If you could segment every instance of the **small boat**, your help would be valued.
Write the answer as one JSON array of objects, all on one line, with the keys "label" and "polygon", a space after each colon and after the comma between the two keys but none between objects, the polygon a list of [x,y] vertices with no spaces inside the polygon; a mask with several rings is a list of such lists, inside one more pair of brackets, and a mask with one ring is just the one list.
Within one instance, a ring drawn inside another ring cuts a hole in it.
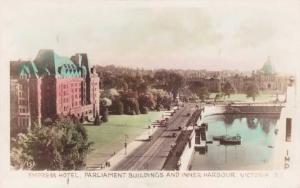
[{"label": "small boat", "polygon": [[224,136],[224,137],[220,139],[220,145],[240,145],[241,143],[241,136],[239,135],[235,135],[237,136]]}]

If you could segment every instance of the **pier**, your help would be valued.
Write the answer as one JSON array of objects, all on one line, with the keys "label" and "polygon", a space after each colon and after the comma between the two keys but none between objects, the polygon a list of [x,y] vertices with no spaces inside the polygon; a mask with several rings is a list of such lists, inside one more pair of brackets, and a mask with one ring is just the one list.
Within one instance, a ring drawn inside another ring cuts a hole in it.
[{"label": "pier", "polygon": [[207,151],[207,137],[206,132],[208,128],[208,125],[203,123],[203,124],[195,129],[195,147],[194,145],[195,151],[199,151],[201,154],[205,154]]}]

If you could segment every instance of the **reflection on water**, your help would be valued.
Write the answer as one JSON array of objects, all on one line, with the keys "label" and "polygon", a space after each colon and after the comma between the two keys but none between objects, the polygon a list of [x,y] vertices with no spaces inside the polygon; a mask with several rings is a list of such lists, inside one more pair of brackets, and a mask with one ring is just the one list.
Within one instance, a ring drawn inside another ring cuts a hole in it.
[{"label": "reflection on water", "polygon": [[220,145],[218,141],[214,141],[212,144],[208,144],[207,152],[206,153],[195,151],[191,165],[191,170],[254,170],[258,167],[268,162],[272,154],[273,140],[275,136],[274,132],[279,116],[257,115],[217,115],[213,116],[205,117],[204,123],[208,123],[208,129],[207,134],[208,140],[212,140],[212,136],[227,135],[233,136],[239,134],[242,138],[242,144],[240,145],[230,146]]}]

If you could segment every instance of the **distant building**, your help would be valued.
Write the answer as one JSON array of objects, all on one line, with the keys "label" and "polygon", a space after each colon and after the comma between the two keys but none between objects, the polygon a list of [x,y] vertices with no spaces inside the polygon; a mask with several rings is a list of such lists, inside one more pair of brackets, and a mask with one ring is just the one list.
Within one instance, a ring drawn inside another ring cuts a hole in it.
[{"label": "distant building", "polygon": [[63,57],[58,55],[52,50],[40,50],[34,61],[11,61],[11,67],[10,71],[11,77],[10,85],[11,101],[11,127],[12,131],[23,131],[28,128],[34,123],[40,124],[44,120],[47,118],[53,118],[59,115],[73,115],[77,117],[95,117],[96,114],[99,114],[99,78],[94,69],[89,66],[88,59],[86,54],[77,54],[69,58]]},{"label": "distant building", "polygon": [[286,92],[288,80],[288,76],[282,76],[277,74],[274,67],[271,62],[269,58],[268,59],[260,70],[253,72],[251,76],[240,74],[235,75],[231,72],[215,72],[217,71],[211,72],[201,71],[197,73],[194,72],[190,74],[185,74],[186,80],[188,84],[192,82],[201,82],[204,86],[208,88],[209,92],[220,92],[223,84],[228,81],[232,84],[236,92],[244,92],[250,83],[256,83],[261,91],[269,91],[278,93],[282,93]]},{"label": "distant building", "polygon": [[265,91],[267,90],[272,91],[276,91],[281,93],[285,92],[287,88],[288,79],[289,78],[285,76],[281,76],[276,73],[275,69],[270,60],[270,58],[268,58],[261,69],[257,71],[256,72],[253,76],[257,83],[258,83],[260,90]]}]

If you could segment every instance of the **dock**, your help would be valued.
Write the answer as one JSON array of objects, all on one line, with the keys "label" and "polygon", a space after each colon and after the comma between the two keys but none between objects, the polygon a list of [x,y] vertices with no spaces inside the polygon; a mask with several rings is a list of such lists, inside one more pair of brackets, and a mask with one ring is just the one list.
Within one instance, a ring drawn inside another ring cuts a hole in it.
[{"label": "dock", "polygon": [[199,151],[200,154],[205,154],[207,151],[207,137],[206,133],[208,129],[208,124],[204,123],[202,123],[201,126],[200,126],[195,129],[195,147],[194,145],[195,151]]}]

